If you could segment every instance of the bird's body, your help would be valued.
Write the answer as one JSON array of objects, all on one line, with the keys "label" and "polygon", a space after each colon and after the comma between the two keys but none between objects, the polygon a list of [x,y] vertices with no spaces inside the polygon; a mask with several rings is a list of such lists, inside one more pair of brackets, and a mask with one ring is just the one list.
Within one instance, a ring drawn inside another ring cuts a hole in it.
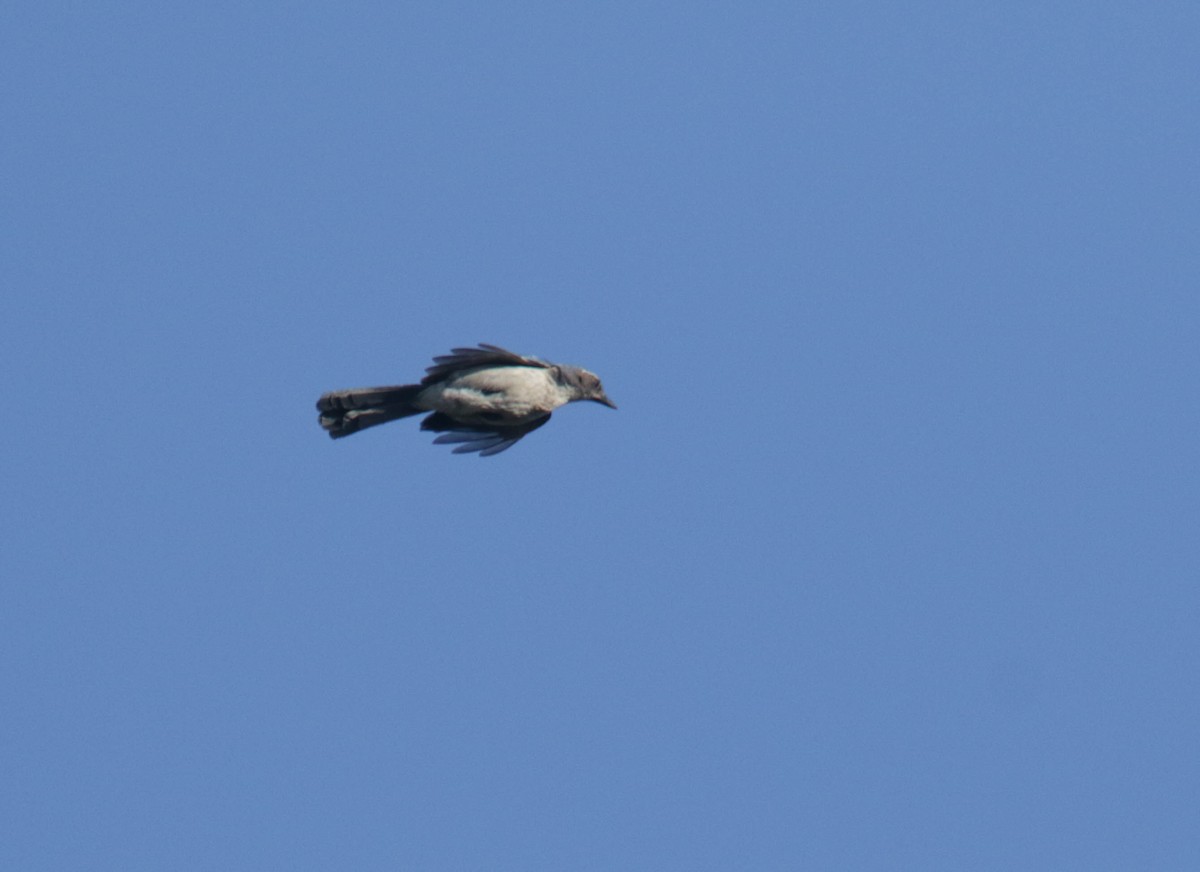
[{"label": "bird's body", "polygon": [[482,344],[475,348],[454,348],[450,355],[437,357],[420,384],[354,389],[327,393],[317,401],[321,426],[335,439],[381,423],[430,411],[421,428],[441,432],[436,443],[459,443],[454,453],[479,451],[482,457],[499,453],[548,420],[553,410],[577,400],[590,400],[616,408],[607,397],[597,377],[586,370],[514,354],[496,346]]},{"label": "bird's body", "polygon": [[503,366],[468,370],[433,385],[423,391],[416,402],[423,410],[440,411],[460,421],[467,422],[478,419],[484,424],[489,416],[497,416],[512,423],[526,423],[529,419],[542,416],[565,404],[569,399],[545,368]]}]

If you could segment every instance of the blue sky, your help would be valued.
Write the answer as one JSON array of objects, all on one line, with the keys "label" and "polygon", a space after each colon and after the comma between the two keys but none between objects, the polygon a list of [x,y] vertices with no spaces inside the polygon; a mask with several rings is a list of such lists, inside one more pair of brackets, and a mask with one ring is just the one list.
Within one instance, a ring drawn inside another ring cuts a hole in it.
[{"label": "blue sky", "polygon": [[[1194,3],[862,3],[208,3],[21,3],[0,11],[0,285],[0,376],[8,399],[0,519],[0,867],[25,870],[698,870],[702,869],[1189,870],[1200,868],[1198,409],[1200,370],[1200,13]],[[315,397],[334,388],[415,380],[434,353],[482,341],[596,370],[621,410],[584,404],[495,459],[453,456],[409,420],[333,443],[316,427]]]}]

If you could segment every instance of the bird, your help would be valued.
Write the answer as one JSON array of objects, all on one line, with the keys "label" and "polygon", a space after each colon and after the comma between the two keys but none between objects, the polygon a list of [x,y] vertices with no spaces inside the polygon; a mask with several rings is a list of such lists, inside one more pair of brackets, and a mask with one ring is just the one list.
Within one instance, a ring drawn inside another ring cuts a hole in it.
[{"label": "bird", "polygon": [[349,389],[325,393],[316,401],[320,426],[335,440],[387,422],[429,412],[420,429],[440,433],[434,444],[454,444],[453,454],[478,452],[481,458],[501,453],[550,420],[552,411],[568,403],[589,400],[616,409],[596,375],[588,370],[517,354],[494,345],[481,343],[474,347],[454,347],[448,355],[435,356],[419,384]]}]

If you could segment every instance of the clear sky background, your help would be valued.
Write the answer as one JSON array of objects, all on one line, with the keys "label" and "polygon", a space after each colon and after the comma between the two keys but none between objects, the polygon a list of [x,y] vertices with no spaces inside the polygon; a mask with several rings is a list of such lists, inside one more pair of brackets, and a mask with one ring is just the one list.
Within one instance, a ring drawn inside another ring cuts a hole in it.
[{"label": "clear sky background", "polygon": [[[1200,7],[1194,2],[238,3],[14,3],[0,11],[0,378],[5,396],[0,504],[0,868],[16,870],[1200,870],[1200,410]],[[577,405],[500,457],[453,456],[408,420],[334,443],[318,429],[313,402],[326,389],[417,380],[433,354],[482,341],[596,370],[621,409]]]}]

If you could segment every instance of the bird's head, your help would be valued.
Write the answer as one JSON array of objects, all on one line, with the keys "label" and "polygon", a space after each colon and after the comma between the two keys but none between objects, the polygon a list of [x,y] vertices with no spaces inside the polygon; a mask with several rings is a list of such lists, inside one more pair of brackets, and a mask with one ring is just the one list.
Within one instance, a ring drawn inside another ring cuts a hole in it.
[{"label": "bird's head", "polygon": [[571,401],[586,400],[594,401],[614,409],[618,408],[607,396],[598,376],[591,372],[578,367],[566,366],[559,366],[560,380],[571,389],[573,396]]}]

